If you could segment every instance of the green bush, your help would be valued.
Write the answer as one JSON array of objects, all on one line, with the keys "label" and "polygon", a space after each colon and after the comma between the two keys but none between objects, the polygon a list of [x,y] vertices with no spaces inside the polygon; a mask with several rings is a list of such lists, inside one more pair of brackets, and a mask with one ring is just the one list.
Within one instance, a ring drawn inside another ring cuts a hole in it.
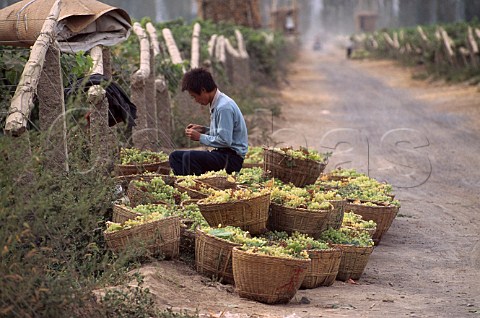
[{"label": "green bush", "polygon": [[[442,79],[453,82],[470,81],[477,84],[477,78],[479,74],[478,70],[469,64],[465,64],[461,55],[457,49],[461,47],[467,48],[467,36],[468,26],[474,30],[480,26],[480,23],[476,18],[471,21],[467,22],[458,22],[446,24],[425,25],[421,26],[428,40],[428,45],[423,41],[416,27],[401,28],[395,29],[386,29],[368,35],[362,45],[368,49],[370,57],[379,58],[385,58],[397,60],[404,65],[409,66],[423,65],[423,73],[414,75],[418,79],[425,78]],[[454,63],[451,63],[445,52],[443,41],[437,37],[437,31],[438,27],[442,27],[453,41],[455,56],[452,58]],[[384,39],[383,32],[388,33],[393,40],[395,32],[397,34],[401,50],[392,49]],[[378,44],[378,49],[374,49],[370,44],[369,37],[373,37]]]}]

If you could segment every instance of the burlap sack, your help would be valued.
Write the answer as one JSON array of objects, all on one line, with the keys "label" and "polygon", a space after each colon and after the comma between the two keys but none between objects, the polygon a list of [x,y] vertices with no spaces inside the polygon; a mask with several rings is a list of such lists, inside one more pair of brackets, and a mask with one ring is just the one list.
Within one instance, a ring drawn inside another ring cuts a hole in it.
[{"label": "burlap sack", "polygon": [[[131,21],[128,13],[121,9],[110,6],[94,0],[62,0],[60,13],[56,32],[61,50],[68,52],[86,51],[97,45],[114,45],[126,39],[131,31]],[[0,10],[0,41],[9,45],[26,47],[33,45],[40,32],[44,22],[56,0],[24,0]]]}]

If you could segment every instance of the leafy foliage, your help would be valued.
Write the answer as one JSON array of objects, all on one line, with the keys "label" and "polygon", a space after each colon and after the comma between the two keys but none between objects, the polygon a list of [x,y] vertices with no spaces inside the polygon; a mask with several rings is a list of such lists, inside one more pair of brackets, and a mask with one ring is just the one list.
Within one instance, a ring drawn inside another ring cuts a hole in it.
[{"label": "leafy foliage", "polygon": [[[397,60],[403,64],[411,66],[423,66],[423,72],[415,74],[416,78],[426,78],[443,79],[456,82],[469,80],[473,83],[478,83],[480,79],[477,69],[469,64],[469,58],[464,59],[459,51],[459,47],[468,48],[467,39],[468,28],[470,27],[474,30],[480,26],[478,19],[473,19],[468,22],[464,21],[446,24],[437,24],[420,26],[426,37],[426,42],[422,37],[417,27],[412,27],[393,29],[388,29],[370,34],[366,34],[359,43],[369,51],[367,55],[362,49],[357,56],[360,58],[367,56],[375,58],[387,58]],[[446,53],[442,39],[439,32],[439,26],[445,30],[452,41],[454,54],[452,63]],[[390,46],[385,38],[384,33],[388,34],[393,39],[397,38],[400,49],[395,49]],[[372,46],[373,40],[377,43],[378,47]]]}]

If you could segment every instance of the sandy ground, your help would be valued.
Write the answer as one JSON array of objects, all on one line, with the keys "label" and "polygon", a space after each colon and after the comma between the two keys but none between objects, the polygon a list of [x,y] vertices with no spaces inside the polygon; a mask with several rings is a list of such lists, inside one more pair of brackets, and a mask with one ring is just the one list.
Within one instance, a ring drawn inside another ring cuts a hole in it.
[{"label": "sandy ground", "polygon": [[480,313],[480,243],[479,239],[480,157],[480,94],[475,87],[462,85],[450,86],[440,83],[418,82],[411,79],[411,71],[385,61],[347,61],[339,51],[334,53],[305,51],[293,66],[280,95],[283,105],[281,118],[275,120],[273,137],[280,144],[305,145],[334,153],[326,170],[337,166],[354,167],[378,179],[387,181],[395,186],[395,192],[402,205],[399,214],[371,256],[363,276],[356,284],[337,282],[330,287],[299,291],[288,305],[267,305],[239,298],[233,286],[216,283],[195,273],[191,266],[179,261],[161,262],[147,265],[140,270],[146,277],[146,284],[157,297],[158,305],[163,308],[199,310],[202,315],[216,317],[478,317]]}]

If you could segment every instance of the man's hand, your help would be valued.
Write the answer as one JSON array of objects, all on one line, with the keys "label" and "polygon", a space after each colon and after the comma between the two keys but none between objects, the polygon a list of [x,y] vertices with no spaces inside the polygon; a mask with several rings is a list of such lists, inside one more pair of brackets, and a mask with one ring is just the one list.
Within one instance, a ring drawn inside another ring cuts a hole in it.
[{"label": "man's hand", "polygon": [[188,138],[194,141],[199,141],[201,133],[197,130],[193,128],[188,128],[188,125],[186,130],[185,128],[185,133]]},{"label": "man's hand", "polygon": [[192,129],[200,133],[205,133],[205,127],[201,125],[195,124],[190,124],[186,127],[186,131],[188,129]]}]

